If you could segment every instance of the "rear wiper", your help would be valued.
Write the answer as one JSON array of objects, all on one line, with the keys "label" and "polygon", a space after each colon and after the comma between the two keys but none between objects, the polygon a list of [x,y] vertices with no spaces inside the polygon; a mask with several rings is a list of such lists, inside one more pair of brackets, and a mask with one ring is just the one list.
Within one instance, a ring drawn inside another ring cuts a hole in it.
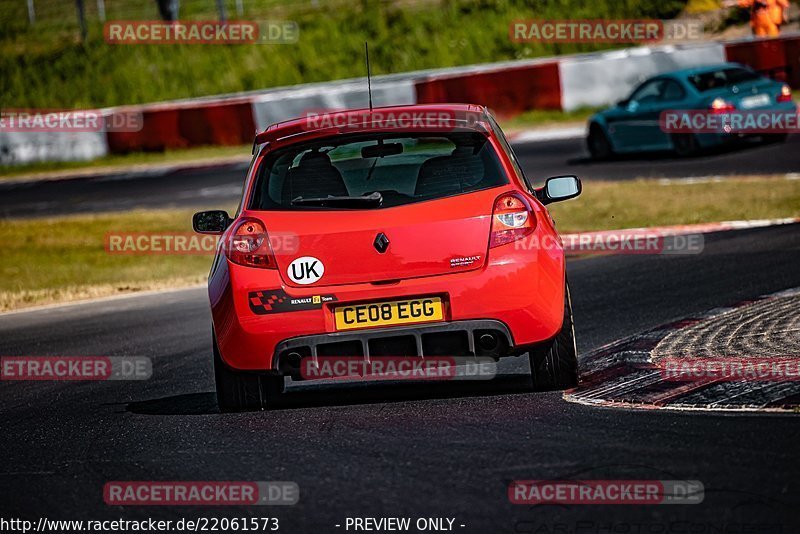
[{"label": "rear wiper", "polygon": [[347,208],[380,207],[383,202],[383,197],[380,192],[376,191],[368,195],[360,196],[332,196],[313,198],[308,198],[298,197],[292,200],[291,204],[295,206],[315,206],[324,207],[331,206]]}]

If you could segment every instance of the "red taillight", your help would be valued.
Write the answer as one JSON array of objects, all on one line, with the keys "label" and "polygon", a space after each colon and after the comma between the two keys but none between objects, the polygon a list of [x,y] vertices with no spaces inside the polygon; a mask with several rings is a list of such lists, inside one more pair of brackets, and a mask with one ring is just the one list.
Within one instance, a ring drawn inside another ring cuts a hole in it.
[{"label": "red taillight", "polygon": [[791,88],[787,85],[782,85],[781,91],[777,97],[777,102],[788,102],[792,100],[792,93]]},{"label": "red taillight", "polygon": [[535,214],[527,200],[521,195],[517,193],[508,193],[499,197],[495,202],[493,212],[490,244],[490,248],[506,244],[519,239],[533,232],[536,227],[536,221]]},{"label": "red taillight", "polygon": [[736,109],[735,105],[721,98],[717,98],[712,101],[710,107],[711,113],[729,113],[735,111]]},{"label": "red taillight", "polygon": [[244,218],[235,225],[226,242],[226,255],[230,261],[245,266],[269,269],[277,269],[276,263],[265,227],[262,222],[254,218]]}]

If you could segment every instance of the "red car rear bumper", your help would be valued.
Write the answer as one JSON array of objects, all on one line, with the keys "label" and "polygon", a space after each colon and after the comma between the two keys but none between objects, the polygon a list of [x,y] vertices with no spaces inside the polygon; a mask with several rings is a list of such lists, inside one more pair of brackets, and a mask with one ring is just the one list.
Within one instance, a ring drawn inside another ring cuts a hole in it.
[{"label": "red car rear bumper", "polygon": [[[389,284],[365,283],[305,288],[287,288],[276,271],[239,266],[223,258],[208,282],[215,335],[223,360],[234,369],[273,371],[278,370],[278,353],[291,345],[290,340],[307,336],[325,336],[317,339],[369,336],[375,329],[352,330],[337,334],[334,321],[333,307],[345,304],[368,301],[397,300],[406,297],[441,296],[444,302],[444,322],[420,324],[393,328],[413,328],[419,332],[432,331],[460,321],[467,329],[488,324],[474,321],[496,321],[505,327],[509,335],[507,353],[519,352],[526,347],[553,338],[561,328],[564,310],[564,255],[560,246],[528,247],[521,245],[533,243],[555,243],[556,236],[547,225],[539,225],[532,238],[491,249],[486,263],[480,270],[405,280]],[[306,299],[292,311],[273,312],[267,308],[286,306],[287,299]]]}]

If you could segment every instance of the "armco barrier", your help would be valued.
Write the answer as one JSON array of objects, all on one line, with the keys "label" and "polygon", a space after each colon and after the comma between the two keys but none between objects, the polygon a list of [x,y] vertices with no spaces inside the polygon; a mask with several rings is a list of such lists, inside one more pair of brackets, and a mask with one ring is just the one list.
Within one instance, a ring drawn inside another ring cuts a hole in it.
[{"label": "armco barrier", "polygon": [[798,36],[784,40],[784,46],[787,64],[787,82],[795,89],[800,89],[800,36]]},{"label": "armco barrier", "polygon": [[164,107],[156,110],[142,109],[142,129],[134,132],[108,132],[107,139],[110,153],[122,154],[134,151],[158,151],[170,148],[182,148],[188,146],[188,142],[180,135],[179,120],[179,108]]},{"label": "armco barrier", "polygon": [[545,62],[521,66],[428,78],[416,82],[417,103],[430,103],[458,102],[485,105],[501,116],[510,116],[532,109],[561,109],[561,91],[558,61]]},{"label": "armco barrier", "polygon": [[227,103],[203,107],[186,109],[180,115],[179,119],[180,133],[193,145],[224,145],[231,146],[251,143],[255,132],[255,125],[253,119],[252,104],[249,100],[236,103]]},{"label": "armco barrier", "polygon": [[770,74],[781,79],[785,78],[787,65],[784,42],[780,39],[752,40],[725,44],[725,51],[727,60],[748,65],[758,71]]},{"label": "armco barrier", "polygon": [[[210,101],[188,104],[145,106],[139,108],[143,117],[143,128],[135,132],[108,132],[108,146],[111,153],[125,153],[135,151],[161,151],[168,149],[207,145],[240,145],[252,142],[255,127],[250,99],[237,99],[233,100]],[[135,110],[138,108],[123,108],[127,110]]]},{"label": "armco barrier", "polygon": [[800,36],[795,35],[776,39],[754,40],[747,40],[725,43],[726,56],[728,60],[745,64],[774,78],[786,81],[795,88],[800,88]]}]

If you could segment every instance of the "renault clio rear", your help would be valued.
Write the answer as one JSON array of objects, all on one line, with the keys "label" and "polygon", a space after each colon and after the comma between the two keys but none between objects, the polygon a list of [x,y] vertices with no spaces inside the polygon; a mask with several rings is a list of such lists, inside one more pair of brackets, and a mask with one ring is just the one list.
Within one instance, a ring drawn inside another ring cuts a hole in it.
[{"label": "renault clio rear", "polygon": [[220,210],[196,213],[193,226],[197,232],[222,234],[209,278],[209,293],[213,318],[214,360],[218,402],[222,410],[265,408],[283,391],[285,375],[300,380],[302,364],[328,357],[355,357],[367,360],[388,356],[413,359],[447,356],[498,358],[529,353],[535,386],[561,389],[577,383],[577,364],[563,249],[545,204],[580,195],[581,183],[575,176],[551,177],[541,189],[532,188],[495,120],[485,108],[468,105],[437,105],[356,110],[308,117],[272,126],[258,135],[239,210],[232,218]]}]

